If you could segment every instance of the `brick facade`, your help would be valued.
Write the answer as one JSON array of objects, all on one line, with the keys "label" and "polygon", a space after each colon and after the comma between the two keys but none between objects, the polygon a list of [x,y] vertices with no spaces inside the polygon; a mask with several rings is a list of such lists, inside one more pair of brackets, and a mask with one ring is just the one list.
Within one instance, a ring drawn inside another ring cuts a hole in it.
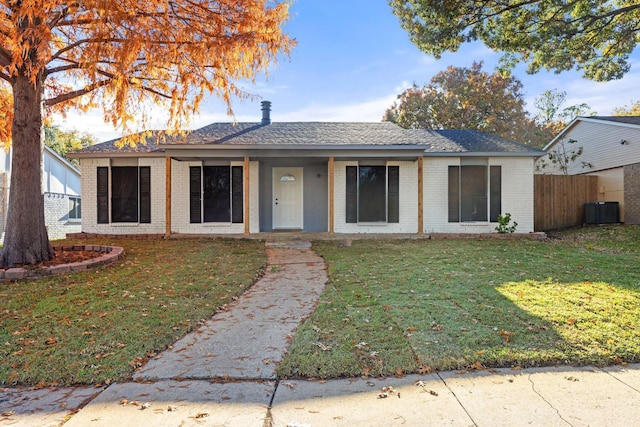
[{"label": "brick facade", "polygon": [[44,198],[44,202],[45,222],[49,239],[53,240],[65,238],[67,233],[77,233],[81,231],[81,225],[80,220],[69,219],[70,204],[69,195],[53,193],[45,193]]},{"label": "brick facade", "polygon": [[[130,235],[135,234],[164,234],[166,226],[165,220],[166,198],[166,164],[164,158],[144,158],[134,159],[139,166],[151,166],[152,213],[151,224],[97,224],[97,178],[96,167],[111,165],[110,159],[82,159],[82,190],[83,198],[82,231],[86,233]],[[409,234],[418,233],[418,160],[388,160],[385,165],[399,167],[399,210],[400,218],[398,223],[346,223],[346,166],[358,165],[358,161],[340,161],[334,163],[334,232],[339,233],[386,233]],[[460,164],[460,157],[425,157],[423,173],[424,185],[424,233],[494,233],[496,224],[491,222],[473,223],[448,223],[448,166]],[[501,166],[502,180],[501,196],[503,213],[510,212],[513,220],[518,222],[516,233],[529,233],[533,231],[533,157],[492,157],[487,159],[489,166]],[[230,223],[207,223],[191,224],[189,216],[189,167],[202,165],[200,161],[194,162],[171,160],[171,232],[179,234],[243,234],[245,230],[244,224]],[[250,234],[260,232],[260,161],[250,161],[249,180],[249,205],[243,208],[248,209]],[[243,161],[231,161],[231,166],[243,166]]]},{"label": "brick facade", "polygon": [[81,191],[83,203],[82,208],[82,231],[88,233],[122,235],[131,234],[164,234],[165,230],[166,207],[165,158],[142,158],[126,160],[131,160],[128,165],[149,166],[151,173],[151,223],[147,224],[135,223],[120,223],[98,224],[97,219],[97,167],[109,167],[112,163],[108,158],[84,159],[81,162],[82,184]]},{"label": "brick facade", "polygon": [[[461,234],[488,233],[495,232],[496,223],[486,222],[475,222],[471,223],[457,222],[448,222],[448,167],[460,165],[460,157],[426,157],[424,163],[424,233],[457,233]],[[501,166],[502,180],[501,197],[502,213],[510,213],[513,221],[518,223],[516,233],[529,233],[534,231],[533,178],[534,162],[532,158],[520,157],[490,157],[488,161],[488,166]]]},{"label": "brick facade", "polygon": [[640,224],[640,163],[624,166],[624,197],[625,213],[624,220],[626,224]]}]

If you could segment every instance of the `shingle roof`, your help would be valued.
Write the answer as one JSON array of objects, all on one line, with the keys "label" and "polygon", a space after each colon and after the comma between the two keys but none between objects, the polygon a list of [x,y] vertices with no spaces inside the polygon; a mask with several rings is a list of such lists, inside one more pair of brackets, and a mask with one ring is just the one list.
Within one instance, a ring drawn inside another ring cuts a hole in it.
[{"label": "shingle roof", "polygon": [[[117,144],[120,139],[115,139],[89,146],[80,150],[75,152],[75,153],[90,154],[131,153],[160,153],[164,152],[164,148],[158,146],[155,137],[148,137],[145,144],[139,144],[134,147],[127,145],[119,148]],[[70,153],[72,158],[74,153],[73,153]]]},{"label": "shingle roof", "polygon": [[451,152],[460,153],[464,152],[471,153],[477,152],[488,153],[534,153],[545,154],[542,150],[486,133],[475,130],[416,130],[416,132],[424,132],[430,135],[430,148],[425,151],[431,153],[447,153]]},{"label": "shingle roof", "polygon": [[592,116],[588,118],[590,118],[599,120],[610,121],[614,122],[631,124],[636,125],[640,125],[640,116]]},{"label": "shingle roof", "polygon": [[360,145],[390,145],[423,144],[427,143],[425,137],[419,134],[409,135],[405,130],[390,122],[278,122],[267,125],[262,125],[258,123],[215,123],[193,131],[184,141],[167,142],[169,143],[200,144],[209,145],[213,144],[254,145]]},{"label": "shingle roof", "polygon": [[130,147],[117,148],[115,139],[83,149],[78,153],[85,154],[145,153],[160,153],[173,147],[198,145],[205,146],[236,146],[250,145],[254,147],[293,146],[316,146],[320,148],[334,146],[388,146],[424,146],[426,153],[506,153],[540,155],[544,153],[532,147],[474,130],[430,130],[404,129],[390,122],[278,122],[266,125],[255,123],[215,123],[193,131],[185,136],[168,138],[163,142],[157,142],[156,137],[148,137],[146,146],[141,144],[134,148]]}]

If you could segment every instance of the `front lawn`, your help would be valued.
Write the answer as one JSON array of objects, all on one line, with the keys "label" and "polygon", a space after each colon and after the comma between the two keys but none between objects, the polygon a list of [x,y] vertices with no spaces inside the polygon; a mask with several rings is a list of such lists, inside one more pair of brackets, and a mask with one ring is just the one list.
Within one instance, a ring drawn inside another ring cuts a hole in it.
[{"label": "front lawn", "polygon": [[[337,242],[316,242],[313,247],[329,264],[330,280],[314,314],[300,326],[288,354],[277,369],[280,377],[323,377],[395,375],[439,369],[475,369],[500,366],[533,366],[563,364],[607,364],[640,361],[640,227],[592,227],[565,232],[543,242],[519,240],[362,240],[346,247]],[[0,385],[103,384],[127,379],[136,367],[192,330],[253,283],[267,260],[262,241],[224,239],[189,239],[141,241],[124,240],[80,242],[124,246],[127,257],[112,266],[79,274],[0,284]]]},{"label": "front lawn", "polygon": [[124,247],[127,257],[112,266],[83,273],[32,280],[0,283],[0,385],[103,384],[128,378],[135,368],[157,352],[163,350],[197,326],[202,319],[209,319],[219,307],[229,302],[253,284],[266,262],[263,241],[220,239],[186,239],[141,241],[127,240],[76,242],[83,244],[110,244]]},{"label": "front lawn", "polygon": [[316,242],[313,247],[328,262],[330,280],[315,313],[299,328],[288,354],[277,369],[281,377],[331,377],[392,375],[450,369],[481,369],[485,367],[519,367],[564,364],[589,364],[602,365],[640,361],[640,226],[586,228],[559,233],[544,241],[514,240],[410,240],[354,241],[350,247],[336,242]]}]

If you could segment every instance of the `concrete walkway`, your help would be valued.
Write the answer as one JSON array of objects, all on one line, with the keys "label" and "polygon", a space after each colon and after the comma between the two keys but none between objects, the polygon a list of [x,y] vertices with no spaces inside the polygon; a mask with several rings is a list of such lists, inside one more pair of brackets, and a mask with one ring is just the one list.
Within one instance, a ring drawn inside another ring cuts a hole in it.
[{"label": "concrete walkway", "polygon": [[[268,267],[265,276],[237,300],[193,333],[186,336],[135,374],[133,382],[114,384],[104,390],[85,387],[35,390],[21,389],[0,389],[0,426],[152,426],[254,426],[258,427],[311,426],[611,426],[640,425],[640,364],[600,369],[595,367],[530,369],[515,371],[504,369],[471,373],[446,372],[385,379],[349,379],[325,381],[276,381],[275,370],[300,322],[313,311],[327,279],[324,262],[311,249],[307,241],[267,243]],[[380,397],[384,387],[386,397]]]}]

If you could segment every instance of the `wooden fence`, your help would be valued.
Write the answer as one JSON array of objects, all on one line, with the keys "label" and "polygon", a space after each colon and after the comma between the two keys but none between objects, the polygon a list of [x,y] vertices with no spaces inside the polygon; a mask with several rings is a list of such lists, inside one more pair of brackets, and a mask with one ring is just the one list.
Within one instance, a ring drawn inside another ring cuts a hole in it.
[{"label": "wooden fence", "polygon": [[584,203],[593,202],[597,200],[598,177],[582,175],[534,175],[534,231],[545,231],[584,224]]}]

